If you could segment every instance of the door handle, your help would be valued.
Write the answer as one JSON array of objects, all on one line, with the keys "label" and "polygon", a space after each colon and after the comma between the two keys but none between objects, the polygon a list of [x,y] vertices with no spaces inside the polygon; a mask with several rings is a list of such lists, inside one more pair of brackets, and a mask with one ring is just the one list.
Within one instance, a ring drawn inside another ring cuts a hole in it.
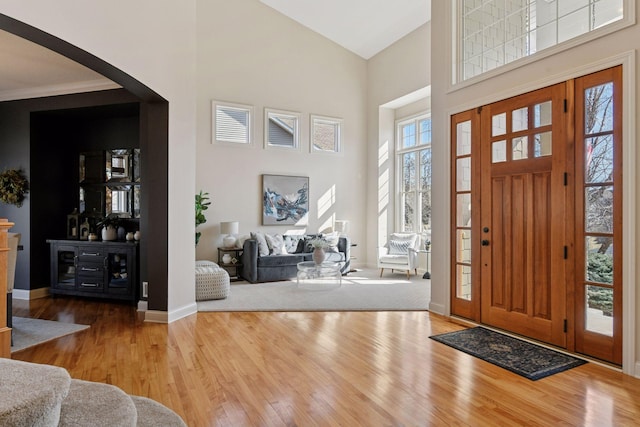
[{"label": "door handle", "polygon": [[484,239],[481,241],[481,245],[484,246],[489,246],[490,243],[489,240]]}]

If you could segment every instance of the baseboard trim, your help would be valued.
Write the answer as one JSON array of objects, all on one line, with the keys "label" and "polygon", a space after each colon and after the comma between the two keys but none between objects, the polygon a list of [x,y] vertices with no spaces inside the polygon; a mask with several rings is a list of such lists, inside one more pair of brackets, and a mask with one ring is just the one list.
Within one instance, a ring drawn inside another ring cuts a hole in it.
[{"label": "baseboard trim", "polygon": [[431,302],[430,301],[428,311],[442,315],[446,315],[445,309],[444,305]]},{"label": "baseboard trim", "polygon": [[150,310],[145,310],[144,322],[162,323],[170,323],[190,315],[197,313],[197,303],[193,303],[179,308],[170,312],[166,311]]},{"label": "baseboard trim", "polygon": [[50,296],[49,287],[39,288],[30,290],[18,289],[14,288],[12,292],[12,298],[18,300],[32,300],[36,299],[45,298]]}]

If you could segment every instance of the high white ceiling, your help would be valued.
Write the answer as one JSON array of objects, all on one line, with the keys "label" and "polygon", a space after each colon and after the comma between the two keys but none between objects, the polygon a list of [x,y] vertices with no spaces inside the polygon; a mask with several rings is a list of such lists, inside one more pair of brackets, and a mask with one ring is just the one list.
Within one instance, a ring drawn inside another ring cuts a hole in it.
[{"label": "high white ceiling", "polygon": [[[430,20],[431,0],[259,0],[263,3],[364,58],[368,59]],[[54,52],[9,33],[0,30],[0,101],[5,101],[116,88],[120,86],[95,72]]]},{"label": "high white ceiling", "polygon": [[431,0],[260,0],[260,1],[305,26],[364,58],[368,59],[430,20],[431,12]]},{"label": "high white ceiling", "polygon": [[67,58],[41,46],[4,31],[0,31],[0,101],[4,101],[30,98],[117,88],[119,86],[95,72]]}]

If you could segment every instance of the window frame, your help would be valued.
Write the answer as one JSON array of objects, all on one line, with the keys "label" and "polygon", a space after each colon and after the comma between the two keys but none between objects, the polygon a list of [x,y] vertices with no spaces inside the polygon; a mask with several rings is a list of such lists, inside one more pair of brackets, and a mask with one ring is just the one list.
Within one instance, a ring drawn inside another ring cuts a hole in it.
[{"label": "window frame", "polygon": [[451,68],[449,74],[451,79],[448,83],[448,92],[458,90],[492,78],[526,65],[574,48],[578,46],[632,26],[636,24],[636,13],[635,0],[623,0],[623,15],[621,19],[587,32],[544,49],[539,50],[534,53],[520,58],[479,74],[466,80],[462,79],[461,63],[462,47],[462,28],[460,21],[459,11],[461,7],[461,0],[451,2],[451,33],[449,34],[451,46],[449,50],[451,57],[449,63]]},{"label": "window frame", "polygon": [[[251,105],[214,100],[210,102],[212,106],[211,113],[212,117],[211,130],[211,142],[215,144],[228,144],[238,146],[251,146],[253,143],[253,123],[254,107]],[[246,135],[244,139],[224,138],[218,138],[218,129],[220,126],[218,122],[218,117],[217,113],[219,108],[225,108],[246,113],[247,118],[246,131]]]},{"label": "window frame", "polygon": [[[338,154],[342,153],[342,133],[343,119],[333,117],[311,114],[310,115],[310,131],[309,137],[310,145],[309,149],[311,153]],[[316,125],[323,124],[321,123],[334,125],[336,129],[334,136],[334,150],[324,150],[316,148],[314,138]]]},{"label": "window frame", "polygon": [[[264,148],[268,149],[294,151],[300,151],[300,128],[301,114],[297,112],[268,108],[264,107]],[[271,118],[276,116],[294,120],[294,124],[292,134],[293,138],[293,142],[292,146],[279,145],[270,143],[269,136],[269,126]]]},{"label": "window frame", "polygon": [[[396,229],[402,232],[414,232],[419,234],[430,233],[430,226],[428,230],[423,229],[422,218],[422,201],[421,196],[423,192],[420,188],[421,174],[421,158],[420,153],[427,149],[431,151],[431,160],[433,157],[432,146],[433,146],[431,126],[430,127],[430,132],[429,142],[422,144],[419,143],[420,127],[420,122],[426,119],[431,123],[431,114],[429,111],[423,112],[395,120],[395,157],[396,172],[395,193],[397,200],[395,204],[396,211],[395,220]],[[404,171],[403,164],[404,155],[415,152],[416,156],[416,169],[415,184],[414,188],[411,192],[415,194],[415,203],[416,209],[413,220],[418,230],[406,230],[404,218],[404,194],[409,193],[402,188],[404,183],[403,176]],[[402,148],[402,127],[414,122],[416,129],[415,137],[416,143],[413,147]]]}]

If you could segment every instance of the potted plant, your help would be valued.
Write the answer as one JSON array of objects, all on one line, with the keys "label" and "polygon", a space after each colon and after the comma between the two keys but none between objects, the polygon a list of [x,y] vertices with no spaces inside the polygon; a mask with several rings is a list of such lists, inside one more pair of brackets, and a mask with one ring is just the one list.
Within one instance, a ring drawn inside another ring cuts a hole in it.
[{"label": "potted plant", "polygon": [[120,220],[120,218],[116,215],[109,215],[102,218],[97,221],[96,224],[97,229],[101,229],[102,241],[112,241],[117,239],[117,230]]},{"label": "potted plant", "polygon": [[[206,218],[203,212],[208,209],[208,208],[211,203],[209,200],[209,193],[207,192],[203,193],[201,189],[199,193],[195,195],[195,225],[196,229],[199,225],[206,223]],[[201,232],[196,230],[195,237],[195,243],[197,247],[197,245],[201,236]]]},{"label": "potted plant", "polygon": [[4,202],[4,203],[16,205],[17,207],[21,207],[26,195],[29,190],[29,183],[26,177],[22,175],[21,171],[14,169],[10,169],[0,173],[0,201]]}]

